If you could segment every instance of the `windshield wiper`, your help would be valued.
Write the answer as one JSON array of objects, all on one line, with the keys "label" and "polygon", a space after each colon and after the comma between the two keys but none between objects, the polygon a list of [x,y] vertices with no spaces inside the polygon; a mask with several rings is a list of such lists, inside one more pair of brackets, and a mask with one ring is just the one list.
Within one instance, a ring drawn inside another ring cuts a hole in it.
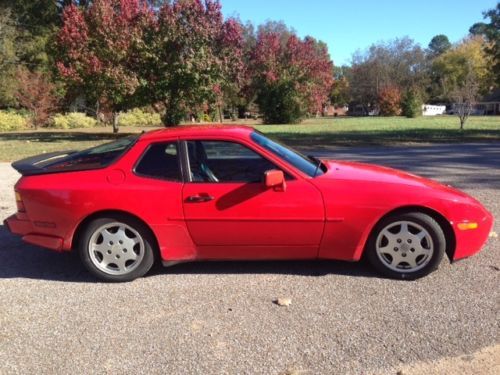
[{"label": "windshield wiper", "polygon": [[306,156],[314,163],[316,164],[316,167],[314,172],[313,177],[316,177],[319,169],[320,169],[323,163],[322,163],[320,159],[315,157],[311,155]]}]

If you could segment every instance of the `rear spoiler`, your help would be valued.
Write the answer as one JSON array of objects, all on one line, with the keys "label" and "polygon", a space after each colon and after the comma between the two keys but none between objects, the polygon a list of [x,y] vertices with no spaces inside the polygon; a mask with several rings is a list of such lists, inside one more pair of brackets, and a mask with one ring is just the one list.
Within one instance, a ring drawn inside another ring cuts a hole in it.
[{"label": "rear spoiler", "polygon": [[55,152],[42,154],[30,157],[13,162],[11,166],[16,170],[23,176],[34,175],[40,174],[49,173],[44,167],[63,158],[76,152],[78,152],[74,150],[69,151]]}]

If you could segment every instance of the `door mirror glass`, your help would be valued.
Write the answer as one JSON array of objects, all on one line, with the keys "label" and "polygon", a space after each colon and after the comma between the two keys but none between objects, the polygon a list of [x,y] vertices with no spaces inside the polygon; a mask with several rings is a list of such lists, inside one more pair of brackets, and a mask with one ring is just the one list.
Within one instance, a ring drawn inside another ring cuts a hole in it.
[{"label": "door mirror glass", "polygon": [[285,191],[286,187],[285,179],[283,171],[272,169],[274,170],[269,170],[264,173],[265,186],[268,188],[272,188],[276,191]]}]

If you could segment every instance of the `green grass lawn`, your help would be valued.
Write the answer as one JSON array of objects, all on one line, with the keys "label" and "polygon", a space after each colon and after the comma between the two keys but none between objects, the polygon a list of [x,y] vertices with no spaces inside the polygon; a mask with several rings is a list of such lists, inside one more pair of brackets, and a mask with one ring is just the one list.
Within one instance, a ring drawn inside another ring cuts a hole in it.
[{"label": "green grass lawn", "polygon": [[260,125],[254,126],[259,130],[282,141],[294,146],[308,148],[326,148],[330,145],[350,145],[355,144],[378,145],[391,145],[401,143],[464,142],[492,140],[500,140],[500,117],[496,116],[473,117],[469,118],[464,130],[460,132],[458,116],[440,116],[438,117],[423,117],[412,119],[401,117],[367,117],[324,119],[310,119],[299,125]]},{"label": "green grass lawn", "polygon": [[[454,116],[440,116],[438,117],[422,117],[415,119],[409,119],[401,117],[388,117],[328,118],[309,119],[298,125],[258,125],[254,122],[245,122],[249,125],[292,146],[303,148],[325,149],[334,145],[350,145],[354,144],[377,145],[392,145],[404,143],[455,142],[466,142],[500,140],[500,116],[482,117],[476,116],[469,118],[464,131],[460,131],[458,118]],[[101,128],[66,130],[47,130],[0,133],[0,161],[11,161],[40,153],[60,150],[81,149],[90,147],[116,138],[124,135],[152,129],[153,128],[121,128],[118,135],[113,134],[110,126]]]}]

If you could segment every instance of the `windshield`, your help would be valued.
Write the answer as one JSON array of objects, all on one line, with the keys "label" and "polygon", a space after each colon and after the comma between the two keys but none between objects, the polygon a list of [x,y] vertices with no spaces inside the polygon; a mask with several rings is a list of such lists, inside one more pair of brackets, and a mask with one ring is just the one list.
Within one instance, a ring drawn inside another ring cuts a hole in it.
[{"label": "windshield", "polygon": [[305,156],[300,153],[277,142],[266,137],[261,133],[255,130],[251,135],[251,139],[259,145],[287,162],[304,173],[311,177],[315,177],[323,174],[324,173],[321,162],[315,158]]},{"label": "windshield", "polygon": [[130,137],[121,138],[115,141],[101,145],[78,152],[72,153],[50,164],[44,165],[44,169],[51,172],[90,169],[94,169],[108,166],[126,152],[135,142],[138,139],[139,135],[129,136]]}]

